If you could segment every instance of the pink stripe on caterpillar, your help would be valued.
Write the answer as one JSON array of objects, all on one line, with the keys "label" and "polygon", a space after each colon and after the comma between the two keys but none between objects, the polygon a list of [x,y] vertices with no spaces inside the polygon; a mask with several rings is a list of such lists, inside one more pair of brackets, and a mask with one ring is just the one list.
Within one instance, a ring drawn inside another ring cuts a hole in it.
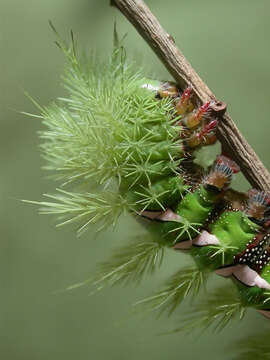
[{"label": "pink stripe on caterpillar", "polygon": [[180,221],[181,219],[181,217],[175,213],[170,209],[168,209],[164,212],[144,211],[139,215],[141,215],[148,218],[153,220],[168,221]]},{"label": "pink stripe on caterpillar", "polygon": [[214,235],[213,235],[206,231],[204,229],[197,237],[192,240],[192,244],[199,246],[215,245],[219,245],[220,243],[219,239]]},{"label": "pink stripe on caterpillar", "polygon": [[246,285],[249,286],[256,286],[260,288],[266,289],[270,290],[270,284],[259,275],[256,271],[252,270],[249,266],[245,265],[237,265],[233,266],[216,270],[216,274],[226,277],[233,275],[240,281]]}]

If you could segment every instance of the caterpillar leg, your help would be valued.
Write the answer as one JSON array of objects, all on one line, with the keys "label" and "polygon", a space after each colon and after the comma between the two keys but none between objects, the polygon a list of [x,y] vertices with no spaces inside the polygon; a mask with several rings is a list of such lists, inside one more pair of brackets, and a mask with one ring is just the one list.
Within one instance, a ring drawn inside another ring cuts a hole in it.
[{"label": "caterpillar leg", "polygon": [[209,101],[199,106],[194,102],[192,87],[187,87],[182,93],[175,83],[171,82],[159,82],[152,80],[148,80],[148,82],[142,85],[142,87],[155,93],[155,97],[159,99],[169,98],[173,99],[176,115],[181,118],[176,120],[182,127],[180,137],[184,143],[184,148],[186,156],[190,156],[190,153],[202,146],[213,145],[217,140],[215,130],[219,120],[221,119],[226,110],[226,104],[220,101]]}]

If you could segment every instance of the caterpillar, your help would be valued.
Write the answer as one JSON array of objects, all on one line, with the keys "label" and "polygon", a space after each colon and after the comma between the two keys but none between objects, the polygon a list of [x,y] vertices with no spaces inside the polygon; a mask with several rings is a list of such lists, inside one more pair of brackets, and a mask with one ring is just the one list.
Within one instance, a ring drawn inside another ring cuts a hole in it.
[{"label": "caterpillar", "polygon": [[[267,316],[270,312],[270,242],[269,221],[270,199],[268,194],[252,189],[247,193],[239,193],[230,188],[231,178],[241,170],[236,163],[222,154],[217,156],[211,168],[206,172],[196,161],[198,149],[215,144],[217,140],[215,132],[227,106],[221,101],[211,101],[204,104],[197,104],[191,86],[182,91],[174,82],[160,82],[147,79],[127,61],[124,48],[117,43],[108,62],[103,63],[93,58],[81,61],[77,57],[74,44],[70,47],[60,40],[59,45],[67,57],[68,64],[64,79],[69,96],[43,109],[41,115],[45,129],[41,133],[41,150],[47,162],[47,169],[53,172],[56,180],[62,182],[69,190],[60,189],[56,195],[48,195],[49,201],[33,202],[41,205],[41,213],[58,215],[61,225],[76,222],[80,223],[79,234],[91,225],[98,224],[100,230],[107,226],[115,225],[122,213],[127,212],[145,227],[146,233],[143,240],[125,249],[123,257],[117,257],[103,268],[105,274],[100,278],[113,283],[142,276],[146,271],[152,272],[162,262],[164,248],[190,253],[196,268],[180,275],[194,278],[194,273],[199,274],[198,279],[213,271],[222,276],[232,276],[244,306],[253,306]],[[196,292],[201,284],[199,279],[194,288]],[[188,290],[193,286],[187,282]],[[153,238],[148,241],[149,233]],[[184,296],[185,292],[176,301]]]}]

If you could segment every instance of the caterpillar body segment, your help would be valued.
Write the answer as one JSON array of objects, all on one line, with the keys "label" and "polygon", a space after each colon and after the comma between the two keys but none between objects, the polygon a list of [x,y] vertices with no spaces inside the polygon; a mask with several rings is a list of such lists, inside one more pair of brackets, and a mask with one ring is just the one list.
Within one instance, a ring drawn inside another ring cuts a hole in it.
[{"label": "caterpillar body segment", "polygon": [[204,239],[208,237],[216,239],[216,243],[212,245],[210,241],[205,245],[199,246],[202,242],[201,236],[200,234],[194,243],[193,241],[193,248],[191,250],[191,254],[200,266],[210,268],[211,270],[215,270],[219,268],[233,264],[235,255],[239,252],[244,250],[248,242],[254,238],[255,234],[259,231],[260,227],[249,219],[245,214],[240,211],[225,211],[214,224],[210,224],[208,233],[203,235]]},{"label": "caterpillar body segment", "polygon": [[155,182],[149,186],[138,185],[133,187],[131,192],[128,190],[126,195],[128,203],[134,204],[134,209],[140,213],[142,213],[147,210],[150,211],[165,211],[166,208],[173,207],[178,200],[182,197],[189,187],[185,184],[180,176],[169,176]]},{"label": "caterpillar body segment", "polygon": [[[163,222],[156,226],[157,230],[161,232],[162,235],[166,237],[174,243],[192,239],[197,236],[201,228],[208,222],[213,211],[218,202],[221,200],[225,190],[227,189],[233,174],[239,170],[236,164],[232,161],[223,156],[219,156],[217,159],[215,164],[209,173],[204,179],[202,184],[201,184],[192,192],[188,192],[178,203],[173,210],[177,217],[172,221],[168,221],[163,218]],[[160,216],[157,220],[161,220]]]},{"label": "caterpillar body segment", "polygon": [[[198,235],[200,229],[203,225],[209,219],[212,212],[218,200],[219,194],[214,194],[209,191],[208,192],[202,184],[196,191],[192,193],[188,193],[178,205],[175,212],[179,217],[179,221],[169,221],[165,222],[159,226],[162,234],[169,239],[174,243],[189,240]],[[187,229],[184,232],[183,229]]]},{"label": "caterpillar body segment", "polygon": [[234,281],[240,292],[242,300],[247,306],[251,306],[261,310],[267,311],[264,315],[270,314],[270,233],[268,229],[261,232],[246,246],[245,250],[236,257],[236,261],[237,265],[232,269],[232,274],[234,278]]}]

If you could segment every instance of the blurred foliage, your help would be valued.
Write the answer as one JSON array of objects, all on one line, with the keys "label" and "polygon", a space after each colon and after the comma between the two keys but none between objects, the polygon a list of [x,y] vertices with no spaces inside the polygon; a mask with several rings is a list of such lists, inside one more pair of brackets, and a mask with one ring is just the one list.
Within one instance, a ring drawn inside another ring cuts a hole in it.
[{"label": "blurred foliage", "polygon": [[[116,18],[120,33],[127,33],[127,51],[146,67],[146,75],[154,74],[161,79],[167,79],[169,75],[132,27],[116,10],[108,6],[108,1],[82,0],[35,1],[31,0],[2,0],[0,4],[1,90],[1,186],[1,312],[1,355],[6,360],[89,359],[125,359],[128,353],[129,359],[174,359],[179,356],[187,360],[199,355],[201,359],[231,359],[247,345],[232,347],[233,342],[239,338],[239,334],[252,336],[260,351],[264,351],[258,341],[266,339],[257,332],[267,320],[251,311],[239,325],[237,321],[220,335],[211,335],[206,332],[198,339],[194,337],[186,338],[178,333],[158,338],[153,335],[169,327],[167,317],[156,322],[151,317],[143,320],[129,316],[130,303],[136,298],[143,298],[150,291],[155,291],[161,281],[185,263],[185,256],[173,253],[156,275],[145,281],[137,289],[109,289],[89,299],[87,287],[71,292],[54,292],[88,277],[94,270],[96,262],[109,256],[113,246],[123,246],[128,234],[138,234],[139,228],[136,223],[127,217],[115,231],[102,234],[94,241],[88,241],[94,234],[83,235],[78,241],[69,230],[55,231],[54,224],[37,214],[35,208],[20,203],[17,199],[41,199],[41,189],[51,190],[51,184],[40,169],[44,163],[39,157],[37,131],[42,128],[39,119],[23,117],[18,111],[35,112],[34,108],[22,91],[27,90],[40,104],[47,105],[53,98],[66,96],[59,84],[64,62],[63,56],[54,44],[55,38],[48,25],[48,19],[52,20],[62,34],[73,29],[82,48],[97,51],[104,57],[111,52],[113,24]],[[148,4],[166,29],[175,39],[189,60],[220,99],[225,101],[234,120],[269,169],[268,134],[270,127],[268,115],[270,71],[269,18],[270,4],[268,0],[253,1],[249,0],[228,1],[198,0],[171,1],[149,0]],[[171,316],[169,325],[172,329],[177,327],[178,316]],[[181,315],[191,313],[189,302],[181,307]],[[214,280],[213,286],[224,280]],[[244,341],[252,346],[253,342]]]},{"label": "blurred foliage", "polygon": [[206,294],[204,299],[191,306],[190,312],[186,315],[184,319],[181,319],[180,326],[173,330],[173,332],[179,332],[189,334],[194,334],[194,332],[202,332],[209,328],[217,332],[221,332],[227,325],[231,323],[231,320],[242,320],[245,315],[246,308],[242,306],[238,293],[232,284],[228,284],[227,286],[217,288],[209,294]]},{"label": "blurred foliage", "polygon": [[270,333],[269,330],[269,326],[261,330],[257,331],[256,336],[252,335],[251,334],[245,337],[240,340],[235,342],[234,347],[234,351],[239,354],[233,358],[236,360],[254,360],[252,359],[268,360],[270,357],[270,350],[269,337]]}]

